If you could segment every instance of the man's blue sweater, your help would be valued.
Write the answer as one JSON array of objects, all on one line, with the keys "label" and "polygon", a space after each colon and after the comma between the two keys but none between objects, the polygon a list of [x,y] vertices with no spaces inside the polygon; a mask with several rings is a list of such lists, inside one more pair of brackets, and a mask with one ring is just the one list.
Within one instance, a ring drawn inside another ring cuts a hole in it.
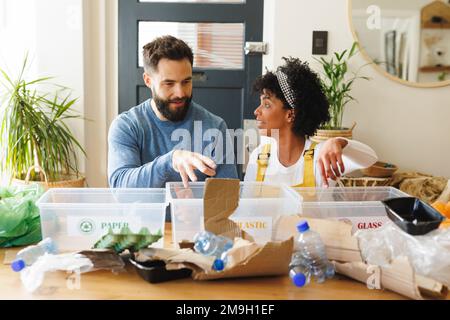
[{"label": "man's blue sweater", "polygon": [[[175,171],[172,166],[172,156],[175,149],[187,150],[200,153],[213,159],[217,165],[215,178],[237,178],[237,173],[234,156],[234,150],[231,138],[224,120],[208,111],[193,101],[184,120],[180,122],[162,121],[155,114],[150,104],[150,99],[143,103],[118,116],[113,122],[110,127],[108,139],[109,148],[108,153],[108,178],[110,187],[117,188],[145,188],[149,187],[156,188],[164,187],[166,182],[175,181],[181,181],[180,174]],[[195,170],[198,181],[203,181],[208,177],[197,170]]]}]

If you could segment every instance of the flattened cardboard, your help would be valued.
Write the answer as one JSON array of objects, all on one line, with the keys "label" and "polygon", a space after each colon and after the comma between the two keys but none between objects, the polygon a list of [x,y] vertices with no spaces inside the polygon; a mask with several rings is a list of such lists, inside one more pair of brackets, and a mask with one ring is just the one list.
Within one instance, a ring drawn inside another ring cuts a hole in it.
[{"label": "flattened cardboard", "polygon": [[269,242],[241,263],[229,269],[226,269],[222,272],[217,272],[209,273],[194,271],[192,276],[196,280],[208,280],[224,278],[249,277],[264,276],[286,275],[288,272],[288,266],[291,259],[293,246],[293,238],[283,242]]},{"label": "flattened cardboard", "polygon": [[251,241],[254,239],[247,233],[239,228],[239,226],[229,218],[238,207],[240,190],[240,181],[236,179],[207,179],[205,183],[204,200],[204,220],[205,230],[209,231],[217,235],[221,235],[233,239],[239,237]]},{"label": "flattened cardboard", "polygon": [[409,298],[418,300],[431,299],[445,299],[449,290],[441,283],[432,279],[420,276],[415,274],[407,258],[405,257],[396,259],[387,267],[371,266],[361,262],[354,262],[342,263],[334,262],[337,272],[364,283],[374,285],[373,280],[369,279],[373,275],[380,275],[379,279],[380,289],[387,289]]},{"label": "flattened cardboard", "polygon": [[217,235],[225,235],[230,234],[232,239],[236,236],[240,236],[240,229],[233,221],[229,220],[229,216],[238,208],[240,185],[240,181],[235,179],[207,179],[205,184],[204,201],[204,220],[205,230],[209,231]]},{"label": "flattened cardboard", "polygon": [[88,250],[79,251],[78,253],[88,258],[93,264],[93,269],[104,269],[119,270],[124,268],[125,264],[124,262],[118,254],[112,250],[104,249],[92,249]]}]

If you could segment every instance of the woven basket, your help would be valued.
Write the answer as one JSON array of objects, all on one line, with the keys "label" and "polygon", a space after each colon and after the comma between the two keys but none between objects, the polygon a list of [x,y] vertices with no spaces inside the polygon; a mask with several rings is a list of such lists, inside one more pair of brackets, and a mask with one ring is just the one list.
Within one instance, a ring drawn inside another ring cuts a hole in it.
[{"label": "woven basket", "polygon": [[352,134],[353,130],[356,125],[356,123],[355,122],[351,128],[345,128],[338,130],[319,129],[317,130],[315,135],[310,138],[313,142],[315,142],[319,143],[335,137],[341,137],[349,139],[353,138]]},{"label": "woven basket", "polygon": [[343,187],[375,187],[388,186],[391,179],[387,178],[365,177],[354,178],[346,177],[342,177],[340,180],[340,186]]},{"label": "woven basket", "polygon": [[[85,187],[85,177],[81,176],[71,175],[61,175],[62,179],[58,181],[48,181],[47,175],[43,169],[38,165],[34,165],[36,166],[31,166],[28,170],[25,180],[17,179],[13,179],[13,185],[23,185],[36,184],[40,186],[45,190],[47,190],[50,188],[81,188]],[[29,181],[32,169],[39,169],[43,173],[45,181]]]},{"label": "woven basket", "polygon": [[[374,177],[381,177],[379,178],[386,177],[390,177],[398,170],[397,166],[383,162],[379,161],[378,160],[375,164],[370,167],[363,169],[361,169],[361,171],[365,176]],[[386,165],[390,165],[387,168]]]}]

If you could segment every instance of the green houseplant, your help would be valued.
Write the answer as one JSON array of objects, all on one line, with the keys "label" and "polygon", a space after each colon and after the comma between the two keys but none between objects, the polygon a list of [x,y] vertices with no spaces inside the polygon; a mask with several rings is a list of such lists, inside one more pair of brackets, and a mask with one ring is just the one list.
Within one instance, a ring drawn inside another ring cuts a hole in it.
[{"label": "green houseplant", "polygon": [[[85,152],[64,121],[73,118],[82,118],[70,109],[78,99],[70,99],[70,90],[65,87],[48,83],[51,77],[45,77],[27,81],[24,76],[28,66],[28,58],[26,54],[19,76],[14,80],[2,69],[0,69],[1,115],[0,139],[1,151],[1,170],[11,175],[11,179],[38,181],[45,182],[46,186],[84,186],[84,178],[80,174],[77,163],[77,149],[81,150],[85,156]],[[51,89],[40,91],[44,86]]]},{"label": "green houseplant", "polygon": [[321,79],[322,86],[329,103],[330,120],[320,128],[312,140],[322,141],[334,136],[342,136],[352,138],[352,132],[353,128],[343,128],[342,123],[345,106],[354,99],[351,94],[352,86],[357,79],[362,79],[369,80],[370,78],[358,75],[361,68],[367,65],[367,64],[360,67],[357,72],[351,72],[348,68],[348,61],[358,53],[358,43],[354,42],[351,48],[340,52],[334,52],[333,56],[328,60],[322,57],[320,59],[314,58],[322,66]]}]

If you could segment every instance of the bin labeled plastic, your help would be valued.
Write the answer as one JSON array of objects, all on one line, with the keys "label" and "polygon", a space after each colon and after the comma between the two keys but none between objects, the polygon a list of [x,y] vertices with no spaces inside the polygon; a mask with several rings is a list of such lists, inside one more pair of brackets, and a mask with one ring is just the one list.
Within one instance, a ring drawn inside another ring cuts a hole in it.
[{"label": "bin labeled plastic", "polygon": [[[287,186],[256,182],[240,182],[240,195],[239,204],[236,210],[230,217],[240,228],[250,234],[256,242],[263,243],[272,240],[274,227],[278,218],[282,215],[286,215],[297,214],[300,204],[298,195]],[[193,242],[195,235],[204,229],[203,200],[205,186],[205,182],[196,182],[190,183],[188,188],[184,188],[182,182],[172,182],[166,184],[166,198],[171,208],[173,242],[177,244],[182,241],[186,241]]]}]

